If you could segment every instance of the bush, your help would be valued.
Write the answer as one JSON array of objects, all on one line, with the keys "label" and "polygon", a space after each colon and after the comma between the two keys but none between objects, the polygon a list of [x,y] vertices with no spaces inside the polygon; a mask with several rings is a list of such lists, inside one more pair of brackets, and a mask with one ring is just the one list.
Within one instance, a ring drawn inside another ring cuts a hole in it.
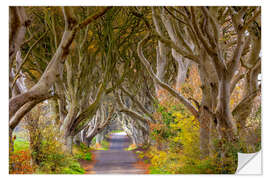
[{"label": "bush", "polygon": [[90,161],[92,159],[91,148],[88,147],[82,143],[79,145],[74,145],[73,148],[73,154],[75,158],[79,160],[81,159],[85,160],[89,160]]},{"label": "bush", "polygon": [[61,135],[59,131],[60,127],[55,123],[55,119],[45,114],[47,113],[42,111],[42,106],[37,106],[32,112],[25,117],[24,129],[28,130],[23,132],[28,132],[27,137],[29,140],[29,142],[21,138],[17,138],[14,142],[14,152],[10,152],[10,159],[9,163],[10,167],[10,173],[17,174],[28,174],[32,173],[51,174],[84,174],[84,169],[80,167],[80,164],[78,163],[78,159],[82,159],[91,160],[91,156],[90,149],[84,146],[79,147],[80,153],[75,157],[65,152],[64,142]]},{"label": "bush", "polygon": [[29,151],[25,150],[22,150],[18,151],[18,150],[15,152],[11,152],[9,155],[9,173],[12,174],[31,174],[35,171],[34,170],[31,164],[31,156]]},{"label": "bush", "polygon": [[14,151],[9,153],[9,173],[12,174],[30,174],[34,172],[34,169],[31,164],[31,154],[29,150],[29,142],[25,140],[22,138],[16,138],[14,141]]},{"label": "bush", "polygon": [[146,156],[150,159],[151,165],[150,169],[150,173],[155,174],[202,174],[209,173],[213,174],[222,172],[216,161],[216,157],[214,157],[202,160],[200,158],[199,129],[199,123],[197,119],[192,115],[180,104],[175,104],[171,103],[169,104],[163,103],[163,105],[159,105],[157,113],[155,115],[156,119],[158,119],[159,124],[151,125],[151,137],[156,141],[156,147],[152,147],[147,151]]},{"label": "bush", "polygon": [[61,174],[84,174],[85,172],[85,171],[80,165],[77,161],[73,160],[71,162],[70,160],[68,167],[63,168],[61,172]]},{"label": "bush", "polygon": [[[66,173],[75,174],[81,174],[85,172],[80,166],[76,158],[69,154],[65,152],[65,148],[63,142],[64,142],[60,133],[59,132],[59,127],[49,121],[49,119],[45,116],[40,116],[39,119],[38,125],[35,130],[36,135],[38,131],[39,137],[37,138],[30,138],[31,142],[30,143],[31,155],[34,160],[36,167],[36,173],[47,174],[68,174]],[[28,126],[29,134],[33,132]],[[89,155],[85,158],[89,159]]]}]

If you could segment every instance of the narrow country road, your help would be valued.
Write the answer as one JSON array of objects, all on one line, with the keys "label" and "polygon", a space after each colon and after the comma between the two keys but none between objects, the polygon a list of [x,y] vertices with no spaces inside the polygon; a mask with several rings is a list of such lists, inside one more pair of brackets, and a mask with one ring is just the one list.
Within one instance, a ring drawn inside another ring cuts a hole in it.
[{"label": "narrow country road", "polygon": [[111,135],[109,140],[110,146],[109,150],[105,151],[102,150],[94,151],[93,154],[95,158],[94,164],[92,166],[89,170],[86,169],[87,173],[94,174],[144,174],[148,171],[146,169],[138,164],[138,160],[136,157],[135,153],[133,151],[129,151],[123,150],[129,146],[130,142],[129,138],[127,137],[125,133],[115,133]]}]

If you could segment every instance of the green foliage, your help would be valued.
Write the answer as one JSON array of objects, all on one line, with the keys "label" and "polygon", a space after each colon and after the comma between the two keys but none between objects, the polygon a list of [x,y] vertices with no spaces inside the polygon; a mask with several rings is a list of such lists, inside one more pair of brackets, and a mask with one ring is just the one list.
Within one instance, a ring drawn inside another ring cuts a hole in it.
[{"label": "green foliage", "polygon": [[[146,155],[150,160],[150,173],[155,174],[221,174],[219,173],[227,174],[236,172],[234,164],[237,164],[237,158],[238,146],[235,144],[225,144],[220,142],[220,140],[215,140],[214,145],[216,149],[216,153],[212,152],[211,156],[201,159],[200,146],[199,142],[200,136],[200,125],[198,120],[192,115],[180,104],[171,104],[159,105],[158,110],[155,116],[158,120],[159,124],[151,125],[151,136],[156,143],[156,145],[149,148]],[[221,148],[226,148],[226,158],[221,159],[220,152]],[[222,163],[224,167],[220,167]]]},{"label": "green foliage", "polygon": [[14,142],[14,152],[16,152],[29,149],[29,141],[24,140],[26,139],[20,138],[16,138]]},{"label": "green foliage", "polygon": [[156,139],[158,138],[160,140],[164,140],[170,137],[175,135],[175,132],[170,129],[169,127],[170,123],[174,121],[174,117],[173,117],[171,112],[167,110],[164,106],[158,105],[158,107],[157,112],[158,112],[161,119],[162,119],[162,123],[161,123],[154,127],[152,127],[152,131],[151,134],[152,138]]},{"label": "green foliage", "polygon": [[[72,157],[68,157],[70,156],[64,152],[64,146],[61,142],[61,137],[59,133],[57,128],[52,124],[49,124],[43,121],[39,123],[39,131],[42,138],[38,148],[32,149],[32,156],[35,160],[37,165],[39,166],[38,168],[45,173],[61,173],[63,168],[65,168],[69,163],[69,161],[72,161]],[[37,142],[33,142],[33,144],[39,143]],[[41,139],[35,139],[38,141]]]},{"label": "green foliage", "polygon": [[[59,131],[59,126],[55,126],[57,125],[50,122],[54,121],[49,116],[45,116],[40,113],[40,109],[36,109],[35,115],[40,115],[36,117],[34,116],[29,116],[29,119],[27,119],[26,127],[28,131],[29,135],[30,142],[26,142],[19,139],[15,142],[15,149],[28,148],[29,153],[33,162],[31,167],[36,170],[32,172],[43,174],[68,174],[66,173],[75,174],[80,174],[85,172],[80,166],[76,158],[66,152],[62,137]],[[84,159],[91,159],[91,154],[84,154]],[[38,120],[33,119],[37,118]]]},{"label": "green foliage", "polygon": [[64,152],[61,148],[57,149],[55,149],[51,146],[57,146],[57,145],[50,142],[43,141],[42,144],[41,148],[42,152],[38,156],[43,158],[39,166],[40,173],[61,174],[83,174],[84,172],[83,168],[80,167],[80,165],[77,160],[80,159],[78,156],[81,156],[82,159],[91,160],[91,153],[87,152],[80,154],[76,157],[76,154],[74,157]]},{"label": "green foliage", "polygon": [[63,168],[61,174],[84,174],[85,172],[85,171],[80,165],[77,161],[71,161],[69,166],[65,168]]},{"label": "green foliage", "polygon": [[92,155],[91,154],[90,152],[89,152],[85,154],[84,159],[87,160],[91,160]]},{"label": "green foliage", "polygon": [[73,154],[75,158],[79,160],[81,159],[85,160],[89,160],[90,161],[92,159],[91,148],[89,148],[85,145],[82,143],[79,145],[74,145],[73,148]]},{"label": "green foliage", "polygon": [[162,169],[151,167],[149,169],[150,174],[171,174],[171,173]]},{"label": "green foliage", "polygon": [[130,151],[134,150],[138,148],[135,144],[132,144],[130,145],[126,148],[123,150]]},{"label": "green foliage", "polygon": [[[44,164],[42,168],[37,168],[35,173],[42,174],[84,174],[85,172],[85,171],[80,165],[77,160],[71,157],[64,156],[65,161],[63,165],[56,167],[56,169],[54,171],[50,171],[52,164],[48,163]],[[46,168],[45,166],[47,166],[47,170]]]},{"label": "green foliage", "polygon": [[154,127],[152,128],[151,137],[155,139],[157,141],[161,143],[166,143],[167,145],[172,147],[172,149],[180,149],[183,144],[196,138],[198,138],[198,131],[199,125],[197,120],[195,120],[194,116],[193,116],[186,111],[182,104],[178,104],[176,105],[172,105],[169,107],[165,107],[160,105],[159,104],[157,113],[159,114],[160,122],[159,126]]},{"label": "green foliage", "polygon": [[150,160],[151,165],[149,170],[151,174],[195,174],[216,173],[220,173],[221,170],[217,163],[215,158],[210,158],[201,160],[200,156],[199,133],[199,124],[198,120],[193,117],[181,104],[172,104],[168,105],[159,105],[158,110],[155,116],[160,122],[157,126],[156,124],[151,126],[151,137],[156,141],[156,147],[150,147],[146,154],[146,155]]},{"label": "green foliage", "polygon": [[113,130],[109,132],[111,133],[109,134],[114,133],[120,133],[124,131],[122,130]]},{"label": "green foliage", "polygon": [[104,149],[104,150],[108,150],[110,145],[108,141],[106,139],[102,141],[101,144]]},{"label": "green foliage", "polygon": [[96,144],[92,146],[93,149],[98,150],[108,150],[109,148],[109,142],[105,139],[100,143],[102,144]]},{"label": "green foliage", "polygon": [[26,139],[19,137],[21,138],[16,138],[14,141],[14,151],[9,153],[9,173],[12,174],[30,174],[34,172],[34,167],[31,166],[31,154],[29,150],[29,142],[25,140]]},{"label": "green foliage", "polygon": [[196,162],[192,161],[187,161],[184,166],[178,168],[177,170],[179,174],[219,174],[220,172],[217,165],[213,159],[204,159],[206,160],[201,160]]}]

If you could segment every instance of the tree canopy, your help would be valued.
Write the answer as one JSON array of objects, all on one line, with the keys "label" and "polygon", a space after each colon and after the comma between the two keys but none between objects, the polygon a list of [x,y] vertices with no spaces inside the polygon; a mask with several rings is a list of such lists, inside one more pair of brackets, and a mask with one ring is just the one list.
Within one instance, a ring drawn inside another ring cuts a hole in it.
[{"label": "tree canopy", "polygon": [[[231,173],[235,171],[235,152],[256,152],[260,147],[260,112],[261,85],[259,76],[261,72],[261,7],[253,7],[207,6],[203,7],[171,7],[9,7],[9,124],[11,145],[13,131],[23,121],[32,123],[30,133],[37,129],[41,115],[33,118],[37,111],[52,115],[45,120],[55,125],[57,134],[61,137],[59,141],[63,144],[65,151],[72,153],[73,142],[79,142],[88,145],[96,137],[103,136],[110,126],[117,121],[132,140],[137,147],[157,147],[156,152],[161,156],[163,151],[169,148],[171,153],[180,152],[191,158],[187,153],[198,152],[200,161],[210,157],[221,164],[221,170],[216,172]],[[152,155],[154,166],[159,166]]]}]

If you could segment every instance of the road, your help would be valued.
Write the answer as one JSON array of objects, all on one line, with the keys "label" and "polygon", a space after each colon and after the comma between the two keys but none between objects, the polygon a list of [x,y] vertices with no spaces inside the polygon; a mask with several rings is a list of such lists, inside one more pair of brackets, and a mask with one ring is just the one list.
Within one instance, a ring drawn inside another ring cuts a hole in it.
[{"label": "road", "polygon": [[92,165],[87,169],[86,168],[86,173],[93,174],[146,174],[147,170],[143,166],[138,163],[138,158],[137,160],[136,155],[133,151],[129,151],[123,150],[129,146],[130,142],[129,138],[127,137],[125,133],[114,133],[110,136],[109,140],[110,146],[109,150],[105,151],[102,150],[94,151],[93,152],[95,159]]}]

